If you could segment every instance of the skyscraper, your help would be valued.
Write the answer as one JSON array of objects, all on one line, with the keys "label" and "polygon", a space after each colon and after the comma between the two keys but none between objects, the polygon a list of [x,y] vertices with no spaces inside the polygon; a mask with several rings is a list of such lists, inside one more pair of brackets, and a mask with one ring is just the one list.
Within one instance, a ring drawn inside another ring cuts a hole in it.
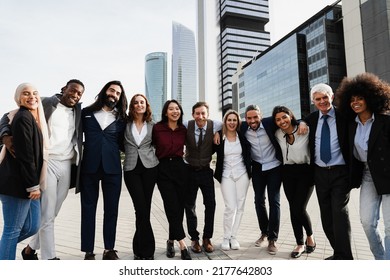
[{"label": "skyscraper", "polygon": [[162,108],[164,103],[167,99],[167,53],[163,52],[154,52],[146,55],[145,58],[145,93],[150,103],[152,109],[153,117],[154,122],[161,120],[161,116]]},{"label": "skyscraper", "polygon": [[184,113],[184,119],[191,120],[192,110],[192,106],[198,101],[197,82],[197,61],[195,41],[194,32],[183,25],[173,21],[172,30],[172,86],[172,98],[177,100],[182,105]]},{"label": "skyscraper", "polygon": [[270,46],[270,33],[265,31],[265,25],[269,20],[269,13],[268,0],[217,0],[218,17],[220,28],[220,32],[218,40],[218,46],[220,85],[220,96],[219,100],[223,115],[232,105],[232,76],[237,70],[237,65],[239,62],[248,61],[266,49]]}]

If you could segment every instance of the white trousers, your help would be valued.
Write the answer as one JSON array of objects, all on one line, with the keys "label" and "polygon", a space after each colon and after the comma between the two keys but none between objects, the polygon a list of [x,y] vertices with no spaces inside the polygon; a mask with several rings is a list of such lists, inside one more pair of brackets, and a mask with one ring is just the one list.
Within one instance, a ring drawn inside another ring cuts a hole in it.
[{"label": "white trousers", "polygon": [[38,233],[33,236],[29,244],[32,249],[36,250],[40,249],[40,259],[45,260],[56,257],[55,247],[54,226],[55,219],[58,214],[63,203],[68,193],[71,179],[71,160],[60,161],[58,160],[49,160],[48,165],[46,183],[47,187],[45,191],[42,192],[41,197],[41,225]]},{"label": "white trousers", "polygon": [[223,177],[221,183],[221,190],[224,201],[225,206],[223,223],[224,229],[224,238],[230,239],[232,237],[236,237],[238,232],[244,211],[246,197],[249,185],[249,179],[247,173],[245,173],[236,180],[232,178],[227,178]]}]

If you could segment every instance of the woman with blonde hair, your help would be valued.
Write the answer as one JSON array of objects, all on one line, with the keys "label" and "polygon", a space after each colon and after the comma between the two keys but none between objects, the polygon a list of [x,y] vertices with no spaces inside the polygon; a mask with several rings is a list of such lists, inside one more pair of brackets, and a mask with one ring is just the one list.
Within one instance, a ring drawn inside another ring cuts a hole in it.
[{"label": "woman with blonde hair", "polygon": [[44,164],[47,158],[46,151],[48,140],[47,127],[39,94],[35,86],[28,83],[23,83],[17,87],[14,98],[19,108],[9,113],[8,117],[11,123],[11,129],[13,137],[14,156],[3,146],[0,159],[0,199],[2,203],[2,207],[4,226],[0,244],[0,260],[11,260],[16,258],[16,248],[18,243],[33,235],[39,230],[40,220],[40,200],[41,192],[45,187],[45,174],[46,168]]},{"label": "woman with blonde hair", "polygon": [[221,190],[225,206],[223,223],[224,229],[223,241],[221,245],[222,250],[237,250],[241,247],[237,239],[238,230],[243,216],[246,197],[249,185],[249,181],[251,177],[251,171],[250,144],[240,132],[240,127],[241,121],[237,112],[233,110],[226,111],[223,121],[223,128],[220,134],[222,140],[220,145],[217,146],[217,161],[214,176],[221,184]]}]

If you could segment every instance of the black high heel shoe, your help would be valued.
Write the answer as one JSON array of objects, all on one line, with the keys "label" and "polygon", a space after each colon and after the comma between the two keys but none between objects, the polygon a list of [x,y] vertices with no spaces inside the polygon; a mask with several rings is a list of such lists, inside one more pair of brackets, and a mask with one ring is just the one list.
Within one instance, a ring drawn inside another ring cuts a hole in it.
[{"label": "black high heel shoe", "polygon": [[306,249],[306,253],[310,254],[310,253],[314,252],[316,248],[316,244],[314,240],[314,244],[315,245],[311,246],[307,244],[307,238],[305,242]]},{"label": "black high heel shoe", "polygon": [[192,259],[187,249],[186,248],[182,250],[181,251],[181,259],[184,260],[192,260]]}]

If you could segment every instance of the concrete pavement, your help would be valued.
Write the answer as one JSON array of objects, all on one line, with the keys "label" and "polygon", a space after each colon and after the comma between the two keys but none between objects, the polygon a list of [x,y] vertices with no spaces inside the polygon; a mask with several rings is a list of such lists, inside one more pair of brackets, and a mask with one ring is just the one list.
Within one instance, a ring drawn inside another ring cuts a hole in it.
[{"label": "concrete pavement", "polygon": [[[277,246],[279,250],[275,256],[268,254],[266,247],[255,247],[254,243],[260,236],[254,205],[254,196],[252,186],[249,187],[243,220],[237,238],[241,246],[240,250],[221,251],[220,247],[223,237],[223,212],[224,206],[219,184],[216,180],[216,199],[217,203],[215,221],[215,231],[212,241],[216,249],[213,253],[191,253],[192,259],[203,260],[211,259],[222,260],[248,260],[252,259],[265,260],[285,260],[290,259],[290,253],[294,247],[295,241],[290,221],[288,205],[282,188],[281,192],[281,214],[280,231]],[[57,256],[62,260],[82,260],[85,254],[80,251],[80,199],[79,194],[75,195],[71,189],[56,220],[55,230],[56,234],[56,246]],[[116,249],[120,258],[127,261],[133,259],[132,246],[132,237],[134,233],[135,219],[133,203],[123,182],[120,204],[117,232]],[[359,190],[354,189],[351,193],[351,199],[349,205],[352,233],[352,247],[354,258],[360,260],[373,260],[366,238],[359,220]],[[156,185],[153,199],[151,220],[156,240],[155,260],[167,260],[165,253],[166,240],[168,236],[168,225],[159,191]],[[321,260],[332,255],[333,251],[323,232],[320,220],[320,214],[316,195],[314,191],[308,206],[308,211],[311,217],[315,239],[317,244],[316,250],[311,254],[303,254],[298,260]],[[103,207],[100,195],[96,223],[96,231],[95,252],[97,259],[101,259],[103,250],[102,231]],[[203,212],[202,195],[199,190],[197,204],[197,210],[199,222],[199,231],[203,230]],[[27,241],[18,244],[17,259],[21,259],[20,253]],[[176,259],[180,260],[180,252],[176,242]],[[0,228],[2,228],[2,214],[0,208]],[[191,242],[189,238],[186,245],[190,246]],[[381,230],[383,233],[383,222],[381,221]]]}]

